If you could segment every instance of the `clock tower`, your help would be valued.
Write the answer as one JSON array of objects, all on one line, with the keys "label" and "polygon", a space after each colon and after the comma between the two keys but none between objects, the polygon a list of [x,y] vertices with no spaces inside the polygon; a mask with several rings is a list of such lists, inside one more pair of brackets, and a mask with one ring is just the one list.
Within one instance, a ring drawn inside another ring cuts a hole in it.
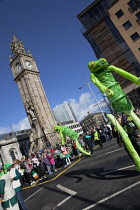
[{"label": "clock tower", "polygon": [[40,79],[40,74],[34,59],[29,50],[26,54],[25,49],[23,43],[17,39],[15,35],[13,33],[12,39],[12,43],[10,44],[12,53],[13,54],[12,58],[9,54],[10,64],[10,66],[12,70],[12,73],[14,77],[14,81],[17,83],[20,94],[29,120],[30,126],[31,124],[32,133],[30,137],[31,142],[30,153],[35,150],[38,149],[42,149],[44,145],[48,142],[55,144],[56,143],[60,141],[58,136],[59,135],[55,133],[53,128],[56,123],[54,116],[51,109],[44,90]]}]

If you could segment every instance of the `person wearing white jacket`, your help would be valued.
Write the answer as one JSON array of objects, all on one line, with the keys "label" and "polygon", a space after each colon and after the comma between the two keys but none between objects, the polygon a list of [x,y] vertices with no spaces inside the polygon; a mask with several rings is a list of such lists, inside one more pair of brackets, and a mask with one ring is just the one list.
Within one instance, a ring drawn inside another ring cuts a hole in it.
[{"label": "person wearing white jacket", "polygon": [[18,199],[16,195],[15,191],[12,185],[10,178],[8,174],[1,173],[2,171],[2,169],[0,169],[0,191],[1,197],[4,203],[3,208],[1,207],[3,206],[0,206],[0,210],[4,208],[4,209],[9,210],[19,210]]},{"label": "person wearing white jacket", "polygon": [[19,202],[20,209],[25,210],[27,210],[27,208],[24,202],[21,192],[22,188],[21,190],[20,176],[21,176],[17,169],[12,167],[12,165],[8,163],[7,162],[4,166],[4,167],[7,171],[7,173],[10,177],[12,184],[13,187],[15,191],[18,198],[18,202]]}]

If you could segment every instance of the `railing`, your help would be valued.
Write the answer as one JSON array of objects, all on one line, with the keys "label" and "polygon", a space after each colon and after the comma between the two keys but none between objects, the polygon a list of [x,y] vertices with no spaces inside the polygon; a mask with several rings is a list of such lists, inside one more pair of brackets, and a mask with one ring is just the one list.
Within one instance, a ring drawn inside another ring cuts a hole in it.
[{"label": "railing", "polygon": [[98,22],[97,18],[95,21],[94,18],[93,18],[80,30],[82,34],[83,34],[93,26],[94,24]]},{"label": "railing", "polygon": [[96,16],[95,16],[89,20],[81,30],[80,30],[83,35],[85,32],[86,32],[92,27],[96,24],[102,19],[105,19],[103,18],[110,14],[108,12],[107,10],[105,14],[103,14],[99,13],[101,14],[100,18]]}]

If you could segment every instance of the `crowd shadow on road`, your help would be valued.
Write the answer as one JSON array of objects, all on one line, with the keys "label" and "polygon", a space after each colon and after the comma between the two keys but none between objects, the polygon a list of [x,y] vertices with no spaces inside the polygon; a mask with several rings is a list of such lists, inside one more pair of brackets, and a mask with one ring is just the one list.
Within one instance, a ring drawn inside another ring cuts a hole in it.
[{"label": "crowd shadow on road", "polygon": [[[111,169],[111,171],[106,170],[106,172],[103,167],[102,168],[98,168],[86,169],[72,171],[64,175],[67,177],[71,178],[75,178],[77,179],[76,183],[81,182],[83,180],[83,176],[87,177],[88,178],[102,180],[109,180],[122,179],[126,178],[133,177],[140,175],[140,173],[138,171],[134,170],[129,170],[125,169],[121,170]],[[106,173],[104,174],[101,173]]]}]

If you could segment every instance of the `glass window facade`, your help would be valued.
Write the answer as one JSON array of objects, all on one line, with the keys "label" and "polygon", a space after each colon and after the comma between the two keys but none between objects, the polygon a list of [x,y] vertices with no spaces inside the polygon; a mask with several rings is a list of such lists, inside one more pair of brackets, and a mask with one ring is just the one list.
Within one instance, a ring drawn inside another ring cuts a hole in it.
[{"label": "glass window facade", "polygon": [[138,10],[139,7],[140,9],[140,1],[138,0],[132,0],[128,2],[129,7],[129,11],[132,13]]},{"label": "glass window facade", "polygon": [[68,102],[63,103],[65,104],[57,105],[53,110],[53,111],[56,121],[61,122],[66,122],[70,121],[77,122],[76,116],[75,115],[73,111],[73,110]]},{"label": "glass window facade", "polygon": [[97,58],[101,57],[99,56],[101,52],[101,50],[94,39],[91,33],[89,33],[86,37],[86,38],[90,44],[94,51]]},{"label": "glass window facade", "polygon": [[[92,47],[94,51],[96,56],[98,59],[102,57],[106,58],[108,61],[110,66],[111,65],[115,65],[119,67],[120,68],[124,69],[133,74],[140,74],[140,67],[138,66],[137,65],[137,61],[135,57],[125,41],[109,17],[105,17],[103,21],[100,21],[100,24],[96,27],[89,33],[85,36],[88,41]],[[120,75],[116,75],[116,76],[120,83],[124,82],[124,80]]]},{"label": "glass window facade", "polygon": [[[113,65],[125,70],[126,71],[134,75],[140,76],[140,66],[139,62],[131,50],[131,49],[127,44],[123,37],[124,30],[128,30],[128,28],[130,33],[132,41],[136,41],[139,37],[138,31],[134,31],[134,28],[131,27],[133,22],[131,22],[131,18],[129,17],[130,13],[127,12],[129,6],[127,5],[134,6],[130,3],[136,1],[130,1],[130,0],[125,2],[125,6],[119,7],[118,5],[118,9],[116,9],[114,13],[116,17],[113,16],[110,10],[108,12],[108,9],[110,9],[110,4],[109,6],[104,4],[106,2],[100,1],[100,2],[103,7],[102,13],[101,11],[102,7],[99,7],[98,6],[98,11],[99,9],[100,8],[100,15],[96,14],[98,2],[98,1],[85,10],[84,15],[83,13],[79,15],[80,18],[85,15],[89,16],[88,15],[89,10],[92,10],[95,15],[92,18],[94,19],[93,23],[90,18],[88,21],[92,22],[91,27],[88,26],[88,30],[85,31],[83,35],[88,41],[92,47],[94,51],[97,58],[97,59],[102,58],[106,58],[109,64],[109,65]],[[127,87],[133,83],[120,75],[114,72],[113,73],[113,74],[118,82],[120,83],[122,88],[125,88],[126,92],[129,91]],[[134,14],[132,14],[133,18],[133,20],[138,22],[139,17],[140,19],[140,14],[139,10]],[[119,32],[115,24],[115,21],[121,22],[122,26],[124,27]],[[88,25],[87,24],[86,22],[85,24],[81,21],[84,27]],[[140,48],[138,45],[137,47],[140,52]],[[122,30],[123,33],[121,35],[121,31]],[[124,20],[123,22],[124,18],[126,18],[125,21]],[[134,32],[131,32],[131,28],[132,30]],[[110,0],[111,4],[112,0]],[[129,44],[133,44],[132,42]],[[114,23],[112,21],[113,19]],[[128,5],[126,4],[129,3]],[[126,12],[126,17],[125,15]]]},{"label": "glass window facade", "polygon": [[83,15],[81,17],[84,22],[84,25],[86,30],[90,29],[90,27],[91,27],[98,21],[103,17],[106,15],[107,11],[111,6],[111,4],[109,0],[101,0],[100,2],[96,4],[96,7],[93,6],[90,10]]}]

